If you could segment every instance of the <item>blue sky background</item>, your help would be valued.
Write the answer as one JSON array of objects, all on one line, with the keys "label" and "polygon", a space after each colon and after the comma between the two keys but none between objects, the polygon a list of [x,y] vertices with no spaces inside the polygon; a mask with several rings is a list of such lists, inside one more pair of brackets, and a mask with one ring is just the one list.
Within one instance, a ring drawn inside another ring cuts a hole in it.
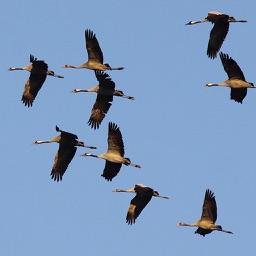
[{"label": "blue sky background", "polygon": [[[205,83],[226,81],[227,77],[219,58],[212,60],[207,58],[206,51],[212,25],[208,23],[191,26],[184,26],[189,20],[204,19],[210,10],[226,13],[238,19],[247,19],[248,23],[232,24],[221,50],[235,59],[243,71],[247,81],[256,83],[255,66],[255,1],[200,1],[113,1],[13,1],[0,2],[1,24],[1,60],[0,64],[2,132],[0,186],[0,229],[1,255],[9,256],[18,255],[56,256],[109,255],[203,255],[207,251],[207,255],[253,255],[256,250],[254,229],[251,225],[256,213],[255,201],[256,165],[255,151],[256,109],[256,91],[250,88],[242,105],[230,100],[230,88],[204,88]],[[98,83],[91,70],[61,69],[64,64],[80,65],[86,61],[84,29],[90,29],[95,32],[103,52],[105,61],[113,66],[125,66],[124,71],[108,71],[116,86],[127,94],[135,96],[135,101],[115,98],[113,104],[99,130],[91,130],[87,123],[96,94],[70,94],[73,88],[89,88]],[[104,167],[104,160],[80,157],[84,152],[104,153],[107,149],[107,129],[109,120],[119,125],[123,135],[126,154],[133,162],[141,165],[142,169],[123,166],[118,176],[108,183],[100,176]],[[61,182],[57,183],[49,178],[58,144],[32,145],[35,140],[49,139],[56,136],[55,125],[66,131],[76,133],[81,141],[99,147],[95,151],[79,148]],[[22,67],[29,64],[29,53],[45,61],[56,74],[64,75],[64,80],[48,76],[31,109],[26,107],[20,101],[29,73],[25,71],[7,72],[10,66]],[[194,234],[195,228],[176,226],[179,221],[190,223],[200,219],[204,193],[207,188],[212,189],[216,196],[218,211],[218,223],[225,229],[234,231],[234,235],[216,232],[204,237]],[[115,188],[127,189],[139,182],[150,186],[163,195],[170,196],[170,201],[154,198],[141,214],[134,225],[128,226],[125,221],[127,210],[133,195],[112,193]]]}]

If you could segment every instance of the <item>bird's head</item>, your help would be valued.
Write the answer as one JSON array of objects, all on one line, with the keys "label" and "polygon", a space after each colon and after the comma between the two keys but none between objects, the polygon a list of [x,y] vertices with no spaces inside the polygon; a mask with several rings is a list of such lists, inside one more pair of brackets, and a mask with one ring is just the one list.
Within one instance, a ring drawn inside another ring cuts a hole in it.
[{"label": "bird's head", "polygon": [[44,142],[42,141],[38,140],[32,143],[33,144],[42,144]]},{"label": "bird's head", "polygon": [[196,23],[193,21],[191,21],[185,24],[186,25],[192,25]]},{"label": "bird's head", "polygon": [[8,71],[13,71],[17,68],[11,67],[6,70]]},{"label": "bird's head", "polygon": [[207,83],[204,87],[210,87],[215,85],[211,83]]},{"label": "bird's head", "polygon": [[81,89],[77,88],[71,91],[72,93],[76,93],[81,92]]},{"label": "bird's head", "polygon": [[85,153],[85,154],[80,155],[82,156],[93,156],[93,155],[89,153]]},{"label": "bird's head", "polygon": [[69,64],[65,64],[62,68],[72,68],[73,66]]},{"label": "bird's head", "polygon": [[122,192],[122,190],[120,189],[116,189],[111,192]]}]

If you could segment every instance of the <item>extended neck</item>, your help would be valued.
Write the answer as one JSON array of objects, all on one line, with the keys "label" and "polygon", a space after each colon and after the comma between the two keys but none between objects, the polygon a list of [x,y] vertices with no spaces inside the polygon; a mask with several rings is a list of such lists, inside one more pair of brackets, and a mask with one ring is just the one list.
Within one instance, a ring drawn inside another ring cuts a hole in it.
[{"label": "extended neck", "polygon": [[191,21],[184,25],[192,25],[205,22],[209,21],[206,19],[202,19],[204,20],[195,21]]},{"label": "extended neck", "polygon": [[61,136],[56,136],[58,137],[55,137],[49,140],[38,140],[33,143],[34,144],[39,144],[48,143],[57,142],[58,144],[59,140],[60,142]]},{"label": "extended neck", "polygon": [[71,91],[73,93],[85,92],[88,92],[88,90],[86,90],[77,88]]},{"label": "extended neck", "polygon": [[71,92],[75,93],[84,92],[98,92],[99,88],[99,85],[97,85],[89,89],[83,89],[77,88],[71,91]]},{"label": "extended neck", "polygon": [[99,85],[97,85],[89,89],[83,91],[90,92],[98,92],[99,88]]},{"label": "extended neck", "polygon": [[41,141],[43,140],[38,140],[36,141],[32,144],[37,144],[50,143],[53,141],[49,140]]},{"label": "extended neck", "polygon": [[126,190],[120,189],[116,189],[113,191],[111,192],[124,192],[135,193],[134,186],[133,188]]},{"label": "extended neck", "polygon": [[23,70],[23,68],[13,67],[11,67],[7,70],[10,71],[19,70]]},{"label": "extended neck", "polygon": [[191,224],[183,223],[185,222],[181,222],[177,224],[179,225],[177,226],[185,226],[194,227],[198,227],[198,222],[195,222]]},{"label": "extended neck", "polygon": [[82,156],[89,156],[98,158],[98,156],[90,153],[86,153],[81,155]]},{"label": "extended neck", "polygon": [[217,83],[219,84],[215,83],[216,84],[212,83],[209,83],[204,86],[206,87],[219,86],[230,87],[227,83],[223,82],[225,83]]},{"label": "extended neck", "polygon": [[64,65],[62,68],[71,68],[78,69],[87,68],[87,64],[86,63],[78,66],[74,66],[69,64]]},{"label": "extended neck", "polygon": [[8,71],[21,70],[25,70],[30,72],[32,68],[32,64],[25,66],[21,68],[17,67],[12,67],[8,69]]}]

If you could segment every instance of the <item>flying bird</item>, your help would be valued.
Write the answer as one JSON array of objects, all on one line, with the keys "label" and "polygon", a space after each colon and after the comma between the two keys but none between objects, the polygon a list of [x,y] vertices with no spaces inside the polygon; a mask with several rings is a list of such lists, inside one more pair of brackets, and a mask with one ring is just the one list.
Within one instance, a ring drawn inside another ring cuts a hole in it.
[{"label": "flying bird", "polygon": [[[10,71],[21,70],[25,70],[31,72],[32,66],[32,64],[26,66],[19,68],[21,67],[11,67],[7,70]],[[55,71],[49,70],[47,68],[47,75],[52,76],[59,78],[64,78],[64,77],[60,75],[57,75],[53,72]],[[37,61],[37,57],[36,59],[31,53],[30,55],[30,62],[33,63],[35,61]]]},{"label": "flying bird", "polygon": [[88,156],[105,159],[106,160],[105,167],[101,176],[105,178],[108,181],[112,181],[112,180],[119,172],[123,163],[125,165],[130,165],[137,168],[141,168],[140,165],[131,163],[130,159],[128,158],[124,158],[124,146],[121,132],[118,126],[114,123],[110,122],[109,124],[108,131],[108,151],[104,153],[99,155],[95,155],[88,153],[83,154],[82,156]]},{"label": "flying bird", "polygon": [[160,196],[158,192],[149,187],[142,184],[137,184],[132,188],[127,190],[117,189],[112,192],[127,192],[136,193],[136,196],[131,200],[129,208],[127,214],[126,218],[126,222],[130,225],[134,224],[136,222],[135,221],[142,211],[150,201],[152,197],[152,196],[166,199],[170,199],[168,197],[164,196]]},{"label": "flying bird", "polygon": [[91,115],[89,120],[88,123],[93,129],[98,129],[100,125],[112,104],[110,102],[114,101],[113,100],[113,96],[117,96],[122,97],[129,99],[134,100],[134,97],[125,95],[124,94],[123,92],[119,90],[115,90],[115,84],[111,79],[107,73],[100,71],[95,71],[95,75],[99,83],[99,84],[91,88],[86,90],[80,89],[75,89],[70,92],[72,92],[76,93],[81,92],[95,92],[97,93],[97,97],[95,102],[91,111]]},{"label": "flying bird", "polygon": [[253,83],[247,82],[242,71],[236,62],[227,54],[225,54],[221,52],[219,55],[222,62],[223,67],[227,74],[229,79],[222,83],[217,84],[209,83],[205,85],[206,87],[217,86],[221,86],[230,87],[231,90],[230,99],[242,104],[244,98],[246,97],[247,93],[247,88],[255,88]]},{"label": "flying bird", "polygon": [[85,32],[86,47],[88,55],[88,61],[85,63],[79,66],[75,66],[68,64],[64,65],[63,68],[74,68],[78,69],[85,68],[93,70],[102,70],[100,71],[109,70],[121,70],[125,68],[123,67],[112,68],[109,64],[103,64],[103,54],[95,34],[90,29],[86,29]]},{"label": "flying bird", "polygon": [[41,60],[37,60],[34,56],[30,54],[30,60],[31,64],[23,67],[22,68],[12,67],[9,68],[8,71],[21,70],[25,70],[30,72],[30,74],[29,78],[25,84],[24,91],[21,99],[25,105],[29,107],[32,106],[35,99],[38,93],[46,79],[47,75],[56,77],[60,78],[64,78],[62,76],[56,75],[55,75],[53,71],[49,70],[48,71],[48,66],[45,62]]},{"label": "flying bird", "polygon": [[229,23],[232,22],[248,22],[245,20],[236,20],[235,18],[228,15],[217,12],[209,12],[207,17],[205,19],[198,21],[191,21],[186,24],[187,25],[193,25],[199,23],[206,22],[208,21],[214,24],[214,25],[210,33],[210,37],[208,43],[207,54],[209,58],[213,59],[217,57],[217,54],[221,47],[224,41],[229,30]]},{"label": "flying bird", "polygon": [[234,234],[230,231],[228,231],[221,229],[223,228],[219,225],[215,225],[215,223],[217,219],[217,208],[214,194],[211,190],[207,189],[205,193],[205,196],[203,206],[201,219],[191,224],[187,224],[183,222],[178,223],[179,226],[183,226],[198,227],[198,229],[194,232],[204,236],[210,233],[215,230],[220,231],[231,234]]},{"label": "flying bird", "polygon": [[90,148],[92,149],[96,149],[96,147],[92,146],[88,146],[84,144],[85,143],[77,140],[78,139],[77,135],[62,130],[61,131],[57,125],[56,127],[56,131],[61,133],[60,135],[50,140],[42,141],[43,140],[38,140],[33,143],[34,144],[50,143],[55,142],[59,143],[59,148],[54,160],[54,162],[51,173],[51,178],[55,181],[61,181],[63,176],[74,156],[76,152],[77,148],[76,149],[77,146]]}]

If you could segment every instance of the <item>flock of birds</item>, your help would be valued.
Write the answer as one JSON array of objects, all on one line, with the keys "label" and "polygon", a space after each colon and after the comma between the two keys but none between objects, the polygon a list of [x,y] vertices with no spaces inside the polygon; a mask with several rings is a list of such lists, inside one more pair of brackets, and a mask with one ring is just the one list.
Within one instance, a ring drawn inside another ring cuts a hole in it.
[{"label": "flock of birds", "polygon": [[[87,48],[88,58],[87,62],[79,66],[75,66],[68,64],[64,65],[63,68],[88,69],[93,70],[97,79],[99,84],[89,89],[74,89],[72,93],[85,92],[93,92],[97,93],[97,97],[92,109],[88,124],[93,129],[98,129],[112,104],[113,100],[113,96],[117,96],[129,99],[134,101],[134,96],[128,96],[119,90],[115,90],[115,84],[104,70],[122,70],[123,67],[112,68],[109,64],[103,62],[103,54],[95,34],[89,28],[85,32],[86,50]],[[142,168],[137,164],[133,164],[129,158],[124,157],[124,144],[120,128],[114,122],[109,122],[108,129],[108,148],[107,152],[97,155],[86,153],[82,155],[105,159],[105,166],[102,175],[107,181],[111,181],[119,172],[123,164],[132,166],[138,168]],[[54,142],[59,143],[59,149],[55,156],[54,162],[51,173],[51,178],[58,182],[62,180],[63,176],[74,156],[78,147],[84,147],[94,149],[97,147],[84,145],[84,142],[78,141],[77,135],[61,130],[56,125],[56,131],[61,133],[56,137],[49,140],[36,140],[34,144],[50,143]],[[21,68],[10,67],[8,71],[21,70],[26,70],[30,72],[29,78],[25,84],[23,95],[21,101],[28,107],[32,107],[35,99],[39,91],[45,82],[47,75],[59,78],[63,78],[63,76],[57,75],[52,71],[48,69],[48,65],[42,60],[37,60],[33,55],[29,55],[31,64]],[[242,71],[234,60],[227,54],[221,52],[219,55],[229,79],[223,83],[217,84],[207,83],[206,87],[215,86],[227,86],[231,88],[231,98],[241,104],[247,93],[247,88],[255,88],[253,84],[246,81]],[[237,20],[228,15],[217,12],[209,12],[205,19],[198,21],[191,21],[185,25],[191,25],[208,21],[214,23],[213,29],[211,31],[207,51],[208,57],[212,59],[216,58],[228,32],[230,22],[247,22],[244,20]],[[178,223],[179,226],[186,226],[199,227],[195,232],[203,236],[210,233],[215,230],[233,234],[231,231],[223,230],[221,226],[215,224],[217,217],[217,207],[214,194],[211,190],[207,189],[205,193],[201,218],[197,221],[191,224],[187,224],[183,222]],[[127,224],[134,224],[137,218],[149,202],[153,196],[161,198],[168,199],[168,197],[159,195],[159,193],[153,189],[142,184],[136,184],[134,187],[128,190],[117,189],[112,192],[127,192],[136,193],[135,197],[131,200],[126,219]]]}]

